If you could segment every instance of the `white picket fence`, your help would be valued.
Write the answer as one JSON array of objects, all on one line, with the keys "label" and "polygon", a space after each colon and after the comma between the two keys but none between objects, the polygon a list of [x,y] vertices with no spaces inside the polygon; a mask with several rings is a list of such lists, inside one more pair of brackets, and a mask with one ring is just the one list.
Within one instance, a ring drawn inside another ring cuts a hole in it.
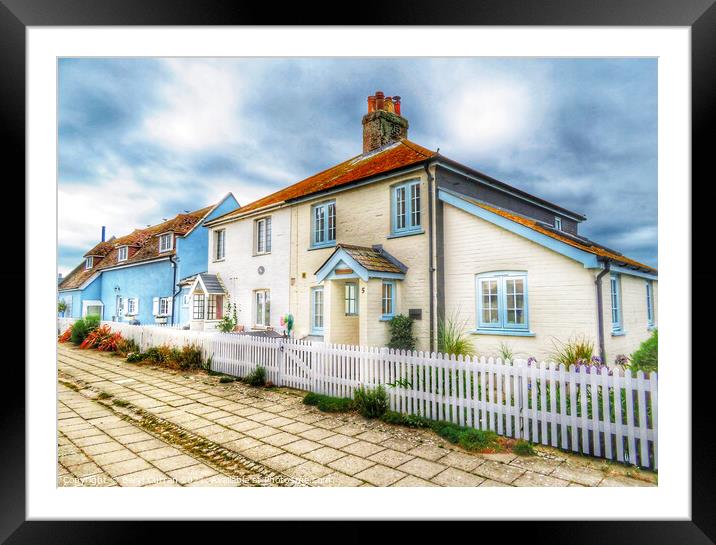
[{"label": "white picket fence", "polygon": [[558,365],[544,362],[530,365],[521,359],[513,362],[490,358],[465,358],[432,353],[398,351],[381,348],[312,343],[299,340],[204,332],[106,322],[125,337],[134,339],[144,351],[150,346],[195,344],[201,347],[205,359],[211,358],[211,370],[239,377],[245,376],[258,366],[266,368],[267,379],[276,384],[338,397],[353,397],[356,388],[384,386],[389,396],[391,410],[494,432],[498,434],[643,467],[658,468],[658,415],[657,374],[615,370]]}]

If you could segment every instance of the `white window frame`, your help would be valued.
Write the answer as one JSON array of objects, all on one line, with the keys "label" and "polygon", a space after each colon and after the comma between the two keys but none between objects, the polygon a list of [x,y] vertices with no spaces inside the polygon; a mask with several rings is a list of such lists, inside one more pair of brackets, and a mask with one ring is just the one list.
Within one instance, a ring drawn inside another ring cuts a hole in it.
[{"label": "white window frame", "polygon": [[195,293],[192,297],[192,320],[204,320],[206,315],[206,298],[205,294],[201,293]]},{"label": "white window frame", "polygon": [[136,316],[138,313],[138,305],[139,301],[138,298],[127,298],[127,309],[124,315],[131,316]]},{"label": "white window frame", "polygon": [[88,270],[92,268],[93,266],[93,256],[87,256],[85,260],[85,270]]},{"label": "white window frame", "polygon": [[[384,280],[382,284],[381,293],[381,316],[383,320],[387,320],[393,318],[396,312],[396,282],[388,280]],[[389,288],[389,296],[386,295],[386,288]]]},{"label": "white window frame", "polygon": [[562,221],[561,217],[557,216],[555,216],[554,221],[554,226],[556,230],[562,231]]},{"label": "white window frame", "polygon": [[[163,234],[159,235],[159,253],[162,253],[170,251],[173,249],[173,232],[163,233]],[[164,243],[165,239],[169,241],[168,248]]]},{"label": "white window frame", "polygon": [[655,325],[654,301],[653,292],[653,282],[650,280],[646,280],[646,292],[647,314],[647,326],[652,329]]},{"label": "white window frame", "polygon": [[262,255],[271,253],[272,221],[272,216],[268,216],[255,220],[254,225],[254,230],[255,234],[254,241],[254,253],[257,255]]},{"label": "white window frame", "polygon": [[270,327],[270,290],[266,289],[262,289],[260,290],[254,290],[253,302],[254,310],[253,316],[254,318],[254,325],[257,327]]},{"label": "white window frame", "polygon": [[118,249],[118,253],[117,258],[118,262],[123,262],[127,260],[128,258],[128,246],[120,246]]},{"label": "white window frame", "polygon": [[358,315],[358,301],[359,299],[358,282],[346,282],[344,289],[344,310],[346,316],[354,316]]},{"label": "white window frame", "polygon": [[610,306],[612,325],[612,334],[621,334],[624,332],[623,325],[623,320],[621,295],[621,279],[619,274],[612,273],[610,276]]},{"label": "white window frame", "polygon": [[168,297],[163,297],[159,299],[159,315],[162,316],[166,316],[169,314],[170,304],[170,298]]},{"label": "white window frame", "polygon": [[223,261],[225,258],[226,234],[226,229],[219,229],[214,231],[214,261]]}]

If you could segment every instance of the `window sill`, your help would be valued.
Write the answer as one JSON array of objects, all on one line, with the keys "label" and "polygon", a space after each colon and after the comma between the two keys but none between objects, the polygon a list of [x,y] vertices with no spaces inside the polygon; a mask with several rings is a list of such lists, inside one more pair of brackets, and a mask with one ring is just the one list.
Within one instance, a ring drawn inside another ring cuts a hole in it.
[{"label": "window sill", "polygon": [[612,337],[619,336],[623,336],[626,334],[625,331],[621,330],[617,331],[612,331],[611,333]]},{"label": "window sill", "polygon": [[419,229],[421,230],[416,230],[401,232],[392,232],[388,237],[387,235],[387,239],[399,238],[411,236],[416,235],[420,235],[425,233],[425,229]]},{"label": "window sill", "polygon": [[332,240],[332,242],[313,245],[309,246],[308,251],[314,250],[318,250],[327,248],[331,248],[336,246],[336,242]]},{"label": "window sill", "polygon": [[379,318],[379,321],[386,322],[390,321],[391,320],[396,316],[394,315],[384,315]]},{"label": "window sill", "polygon": [[252,257],[259,257],[269,255],[272,253],[269,251],[267,252],[257,252],[252,254]]},{"label": "window sill", "polygon": [[522,331],[518,330],[491,329],[481,329],[479,328],[470,332],[471,334],[480,335],[487,335],[510,336],[535,337],[535,333],[527,330]]},{"label": "window sill", "polygon": [[222,259],[216,259],[212,260],[213,263],[217,263],[224,262],[225,260],[225,258],[220,258]]},{"label": "window sill", "polygon": [[650,325],[648,326],[647,327],[647,331],[654,331],[658,328],[657,327],[656,325]]}]

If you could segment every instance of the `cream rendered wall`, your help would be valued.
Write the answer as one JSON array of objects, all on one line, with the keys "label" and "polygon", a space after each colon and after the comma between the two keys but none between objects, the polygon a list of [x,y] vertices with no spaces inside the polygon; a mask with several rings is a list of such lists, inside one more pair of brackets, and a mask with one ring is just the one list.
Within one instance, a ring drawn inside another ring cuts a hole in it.
[{"label": "cream rendered wall", "polygon": [[[324,312],[330,312],[329,322],[330,326],[330,342],[338,344],[355,345],[359,344],[359,315],[345,315],[345,306],[344,293],[346,281],[339,281],[337,280],[325,283],[324,294],[330,289],[329,296],[324,304]],[[357,284],[360,293],[360,279],[349,280]],[[359,307],[360,313],[360,301],[358,301]]]},{"label": "cream rendered wall", "polygon": [[[602,291],[605,321],[604,322],[605,338],[606,364],[612,364],[616,356],[621,354],[629,356],[638,348],[640,344],[650,336],[652,332],[648,327],[646,291],[646,279],[621,273],[619,277],[621,288],[622,325],[623,335],[613,335],[612,330],[610,293],[611,295],[610,274],[605,275],[602,280]],[[654,296],[654,311],[655,325],[658,325],[658,296],[657,281],[652,281]]]},{"label": "cream rendered wall", "polygon": [[[291,226],[289,209],[277,209],[266,213],[258,214],[213,228],[210,237],[209,272],[219,274],[230,295],[232,303],[236,303],[239,323],[249,329],[255,326],[254,289],[270,289],[270,325],[280,330],[280,317],[289,311],[289,276],[290,230]],[[254,255],[254,220],[271,215],[271,223],[272,237],[270,254]],[[225,258],[221,262],[213,259],[213,231],[226,228],[225,243]],[[261,276],[258,272],[259,266],[263,266],[265,271]]]},{"label": "cream rendered wall", "polygon": [[[291,206],[291,222],[292,244],[290,275],[291,279],[291,308],[295,318],[297,338],[310,334],[310,288],[316,285],[315,273],[334,251],[334,247],[310,250],[311,212],[312,205],[332,200],[336,201],[336,242],[368,246],[379,244],[409,268],[405,280],[396,282],[398,289],[396,313],[407,313],[409,308],[421,308],[423,319],[415,322],[414,333],[418,338],[419,349],[425,350],[429,345],[429,287],[428,256],[429,248],[427,231],[428,213],[427,178],[423,170],[395,177]],[[412,179],[421,179],[421,221],[426,233],[390,239],[391,219],[391,185]],[[382,345],[387,341],[387,324],[379,319],[372,311],[364,326],[369,333],[366,337],[361,327],[361,344]],[[365,294],[361,293],[360,323],[364,324],[364,310],[380,304],[380,281],[370,280],[367,307],[363,303]],[[332,342],[328,327],[324,337],[327,342]]]},{"label": "cream rendered wall", "polygon": [[501,343],[505,343],[513,350],[515,358],[535,357],[546,360],[553,349],[552,337],[565,341],[576,335],[583,335],[592,340],[597,348],[597,317],[594,272],[584,268],[582,264],[445,203],[444,208],[446,317],[454,316],[466,322],[466,331],[477,328],[475,275],[480,273],[500,270],[527,271],[529,326],[535,337],[475,334],[469,336],[478,355],[498,356]]}]

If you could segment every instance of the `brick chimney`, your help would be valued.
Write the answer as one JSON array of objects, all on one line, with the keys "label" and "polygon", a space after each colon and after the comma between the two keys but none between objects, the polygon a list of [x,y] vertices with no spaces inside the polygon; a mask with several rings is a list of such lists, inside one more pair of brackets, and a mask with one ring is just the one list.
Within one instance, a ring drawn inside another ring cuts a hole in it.
[{"label": "brick chimney", "polygon": [[408,121],[401,116],[401,104],[399,96],[385,97],[383,92],[377,90],[374,96],[368,96],[368,113],[362,118],[363,132],[363,154],[368,153],[382,147],[393,143],[407,137]]}]

